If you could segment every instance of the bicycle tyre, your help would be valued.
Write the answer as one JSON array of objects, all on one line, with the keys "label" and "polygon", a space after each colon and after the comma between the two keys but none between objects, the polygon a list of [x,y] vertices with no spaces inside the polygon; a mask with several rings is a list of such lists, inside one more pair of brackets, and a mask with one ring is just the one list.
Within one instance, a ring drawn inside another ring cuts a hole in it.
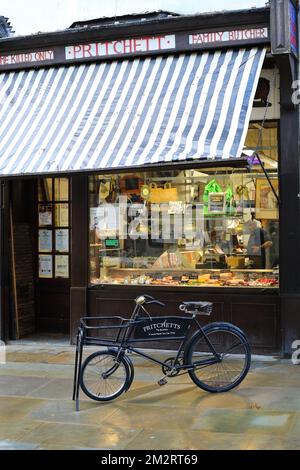
[{"label": "bicycle tyre", "polygon": [[[221,362],[216,364],[200,367],[188,371],[191,379],[197,386],[206,391],[213,393],[220,393],[229,391],[238,386],[246,376],[249,370],[251,363],[251,350],[248,339],[244,332],[230,323],[224,323],[220,322],[210,324],[203,327],[203,331],[212,343],[218,354],[224,356]],[[194,364],[196,355],[199,361],[201,353],[207,359],[212,353],[206,342],[202,331],[197,331],[191,338],[185,348],[184,361],[185,364]],[[237,346],[230,346],[230,340],[236,340]],[[225,346],[221,343],[222,336],[229,345]],[[240,363],[239,369],[233,369],[233,365]],[[227,352],[234,349],[235,351],[231,355]],[[224,366],[225,358],[229,366]]]},{"label": "bicycle tyre", "polygon": [[[82,366],[79,383],[83,392],[90,398],[97,401],[109,401],[115,399],[129,389],[133,379],[131,369],[126,356],[120,357],[116,360],[118,353],[112,350],[106,351],[99,351],[92,354],[86,358]],[[116,366],[117,366],[116,370],[107,378],[103,378],[102,374]],[[105,391],[101,393],[100,388],[102,384]],[[98,393],[92,389],[93,382]]]}]

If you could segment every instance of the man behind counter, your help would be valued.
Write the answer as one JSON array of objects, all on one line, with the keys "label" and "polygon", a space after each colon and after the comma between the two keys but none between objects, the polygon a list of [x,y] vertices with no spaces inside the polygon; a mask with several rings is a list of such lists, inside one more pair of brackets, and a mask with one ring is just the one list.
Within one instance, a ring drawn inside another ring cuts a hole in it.
[{"label": "man behind counter", "polygon": [[266,250],[272,246],[272,242],[270,237],[267,231],[261,227],[260,221],[256,220],[254,214],[252,214],[252,219],[247,223],[247,227],[250,233],[249,240],[247,246],[247,253],[252,264],[252,268],[257,269],[266,269]]}]

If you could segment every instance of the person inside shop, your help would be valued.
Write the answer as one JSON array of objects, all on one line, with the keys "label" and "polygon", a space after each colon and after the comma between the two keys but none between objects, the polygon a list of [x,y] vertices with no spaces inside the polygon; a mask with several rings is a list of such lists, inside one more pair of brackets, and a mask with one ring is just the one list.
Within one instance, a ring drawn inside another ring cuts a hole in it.
[{"label": "person inside shop", "polygon": [[266,230],[262,226],[260,222],[255,218],[255,214],[253,213],[250,220],[247,225],[250,234],[247,246],[247,253],[249,257],[251,264],[251,269],[266,269],[266,252],[272,245],[272,241],[270,236]]}]

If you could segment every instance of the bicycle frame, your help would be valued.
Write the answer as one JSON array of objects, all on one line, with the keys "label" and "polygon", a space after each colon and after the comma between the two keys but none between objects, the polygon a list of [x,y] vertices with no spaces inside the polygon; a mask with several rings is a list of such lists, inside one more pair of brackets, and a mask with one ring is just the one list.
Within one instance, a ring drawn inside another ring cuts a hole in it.
[{"label": "bicycle frame", "polygon": [[[116,341],[114,342],[103,344],[109,348],[117,349],[119,354],[122,356],[126,351],[140,356],[161,366],[163,366],[170,370],[185,370],[187,371],[195,368],[195,365],[200,367],[214,364],[220,362],[220,357],[206,335],[195,315],[188,317],[181,317],[191,320],[184,337],[178,337],[167,339],[163,339],[163,341],[181,341],[178,349],[176,353],[175,364],[179,359],[189,338],[189,331],[194,323],[197,327],[197,328],[202,334],[210,350],[214,356],[214,358],[199,361],[193,364],[186,364],[171,366],[164,362],[159,360],[154,357],[147,354],[140,349],[131,346],[132,344],[137,342],[158,341],[162,341],[160,338],[156,339],[133,339],[132,337],[135,327],[139,322],[139,316],[142,309],[148,315],[147,311],[139,305],[136,305],[128,324],[124,329],[120,328],[117,335]],[[96,317],[89,317],[90,320],[98,318]],[[142,317],[141,322],[146,318]],[[104,320],[106,317],[102,317]]]}]

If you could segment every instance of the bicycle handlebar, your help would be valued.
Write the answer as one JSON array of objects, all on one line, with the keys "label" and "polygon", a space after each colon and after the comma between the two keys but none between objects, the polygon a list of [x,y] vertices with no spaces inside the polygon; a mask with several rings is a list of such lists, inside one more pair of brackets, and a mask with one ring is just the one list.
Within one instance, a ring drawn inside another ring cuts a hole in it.
[{"label": "bicycle handlebar", "polygon": [[165,307],[165,304],[163,302],[153,299],[155,300],[151,300],[145,303],[149,304],[156,304],[162,307]]},{"label": "bicycle handlebar", "polygon": [[165,304],[162,302],[157,300],[153,297],[147,294],[140,296],[135,299],[136,304],[140,305],[147,304],[156,304],[162,307],[165,307]]},{"label": "bicycle handlebar", "polygon": [[151,300],[155,300],[156,299],[152,296],[147,294],[144,294],[143,297],[147,299],[147,298]]}]

